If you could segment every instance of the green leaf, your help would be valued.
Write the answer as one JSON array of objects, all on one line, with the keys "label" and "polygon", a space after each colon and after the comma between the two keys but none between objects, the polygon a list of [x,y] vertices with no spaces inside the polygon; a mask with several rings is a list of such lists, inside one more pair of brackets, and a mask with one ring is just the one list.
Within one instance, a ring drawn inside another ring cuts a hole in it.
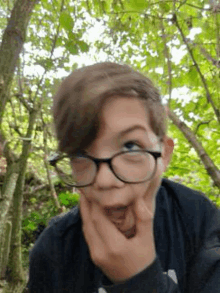
[{"label": "green leaf", "polygon": [[33,204],[35,204],[37,201],[38,200],[34,197],[30,199],[30,202]]},{"label": "green leaf", "polygon": [[170,7],[167,3],[163,2],[160,2],[159,5],[162,11],[166,13],[168,13],[170,11]]},{"label": "green leaf", "polygon": [[69,203],[69,199],[68,201],[69,194],[67,193],[60,193],[58,197],[59,197],[60,203],[63,205],[68,205]]},{"label": "green leaf", "polygon": [[198,79],[198,73],[195,67],[193,67],[195,66],[191,67],[188,73],[189,82],[193,83],[197,85]]},{"label": "green leaf", "polygon": [[83,52],[88,52],[89,50],[89,45],[83,41],[77,41],[77,45],[78,44],[81,51],[81,52],[85,53]]},{"label": "green leaf", "polygon": [[33,231],[37,229],[37,224],[36,224],[33,222],[29,222],[29,223],[26,227],[27,230],[32,230]]},{"label": "green leaf", "polygon": [[37,220],[39,220],[41,217],[39,213],[37,212],[32,212],[31,214],[31,218]]},{"label": "green leaf", "polygon": [[125,2],[124,3],[125,7],[129,10],[129,9],[139,11],[139,12],[142,11],[146,10],[148,7],[149,6],[148,1],[144,0],[129,0]]},{"label": "green leaf", "polygon": [[59,20],[60,24],[65,30],[70,31],[74,28],[73,27],[74,22],[69,12],[63,11],[60,15],[60,16]]},{"label": "green leaf", "polygon": [[35,222],[28,220],[30,219],[25,219],[23,222],[23,227],[24,227],[23,229],[27,231],[29,230],[33,231],[37,229],[37,224]]},{"label": "green leaf", "polygon": [[65,46],[68,51],[73,55],[77,55],[79,52],[77,44],[74,42],[70,41],[68,42],[67,42]]},{"label": "green leaf", "polygon": [[106,0],[105,2],[104,0],[104,5],[103,6],[105,7],[103,7],[106,12],[110,12],[111,11],[111,7],[113,0]]}]

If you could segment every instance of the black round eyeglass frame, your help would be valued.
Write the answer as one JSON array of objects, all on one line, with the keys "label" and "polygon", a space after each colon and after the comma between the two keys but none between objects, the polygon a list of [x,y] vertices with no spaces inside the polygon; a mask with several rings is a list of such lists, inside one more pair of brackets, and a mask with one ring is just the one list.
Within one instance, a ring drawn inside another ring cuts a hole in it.
[{"label": "black round eyeglass frame", "polygon": [[[121,181],[125,183],[134,184],[140,183],[151,180],[155,174],[156,173],[157,165],[157,159],[161,157],[163,153],[159,152],[154,152],[146,150],[132,150],[130,151],[123,151],[116,154],[109,158],[102,159],[96,158],[93,157],[85,153],[85,152],[73,155],[64,155],[56,153],[50,158],[48,160],[51,166],[53,166],[61,179],[62,180],[63,180],[65,184],[71,187],[78,187],[76,188],[86,187],[93,184],[96,176],[95,176],[93,181],[90,183],[86,185],[80,186],[76,186],[75,184],[71,184],[64,181],[61,176],[59,170],[56,165],[58,161],[62,160],[62,159],[66,158],[70,159],[74,157],[79,156],[91,159],[96,165],[97,167],[96,175],[98,173],[99,167],[101,163],[107,163],[110,169],[117,178]],[[115,173],[111,163],[114,158],[122,154],[129,153],[133,153],[131,152],[135,153],[139,152],[140,153],[148,153],[154,157],[155,161],[155,166],[154,171],[151,176],[150,178],[141,181],[135,182],[127,181],[122,179]]]}]

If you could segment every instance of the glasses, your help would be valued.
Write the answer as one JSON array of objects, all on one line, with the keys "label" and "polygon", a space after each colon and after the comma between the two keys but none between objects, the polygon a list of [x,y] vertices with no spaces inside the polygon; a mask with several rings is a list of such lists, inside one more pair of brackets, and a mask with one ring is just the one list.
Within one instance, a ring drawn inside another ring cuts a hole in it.
[{"label": "glasses", "polygon": [[82,154],[67,156],[61,156],[56,154],[53,158],[49,159],[50,165],[54,167],[59,176],[64,182],[66,184],[73,187],[85,187],[93,184],[101,163],[107,163],[109,167],[115,176],[120,180],[126,183],[139,183],[150,180],[155,174],[157,167],[157,159],[161,157],[161,152],[153,152],[145,150],[134,150],[122,152],[116,154],[110,158],[101,159],[95,158],[86,154]]}]

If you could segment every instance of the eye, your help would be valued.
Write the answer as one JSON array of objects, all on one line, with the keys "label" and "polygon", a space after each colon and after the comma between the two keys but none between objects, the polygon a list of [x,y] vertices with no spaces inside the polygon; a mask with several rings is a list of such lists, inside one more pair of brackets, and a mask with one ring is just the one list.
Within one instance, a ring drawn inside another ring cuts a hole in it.
[{"label": "eye", "polygon": [[136,142],[134,141],[129,141],[125,143],[124,144],[124,151],[128,151],[133,150],[131,151],[135,150],[139,150],[143,148]]},{"label": "eye", "polygon": [[74,156],[74,157],[78,157],[76,158],[80,157],[78,158],[86,156],[86,154],[87,154],[85,150],[78,150]]}]

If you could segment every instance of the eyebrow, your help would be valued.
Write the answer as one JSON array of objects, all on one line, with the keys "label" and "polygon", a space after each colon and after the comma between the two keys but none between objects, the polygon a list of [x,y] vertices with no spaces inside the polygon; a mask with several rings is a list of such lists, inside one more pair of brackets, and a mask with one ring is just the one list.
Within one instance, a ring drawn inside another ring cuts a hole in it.
[{"label": "eyebrow", "polygon": [[145,132],[146,132],[146,130],[144,126],[140,125],[134,125],[124,130],[119,133],[119,137],[122,137],[131,132],[137,130],[141,130]]}]

